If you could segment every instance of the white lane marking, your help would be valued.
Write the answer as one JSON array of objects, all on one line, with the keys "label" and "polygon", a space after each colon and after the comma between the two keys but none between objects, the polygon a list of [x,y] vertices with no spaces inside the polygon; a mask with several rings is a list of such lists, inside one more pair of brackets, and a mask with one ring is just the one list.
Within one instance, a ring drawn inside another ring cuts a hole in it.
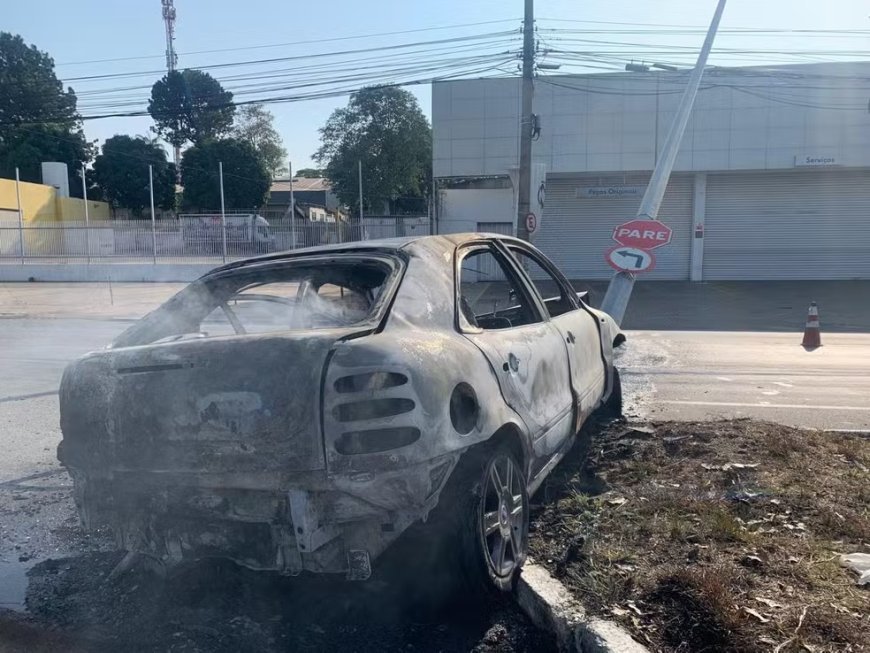
[{"label": "white lane marking", "polygon": [[726,402],[694,401],[682,400],[656,400],[657,403],[677,405],[711,406],[757,408],[757,407],[770,408],[801,409],[839,410],[854,411],[863,411],[870,412],[870,406],[861,407],[851,406],[822,405],[800,404],[773,404],[768,402],[754,403]]},{"label": "white lane marking", "polygon": [[762,394],[768,396],[773,396],[778,395],[781,393],[779,391],[775,390],[771,390],[767,391],[762,391],[761,395]]},{"label": "white lane marking", "polygon": [[773,384],[776,385],[787,388],[794,387],[794,385],[789,383],[784,382],[774,381]]},{"label": "white lane marking", "polygon": [[718,380],[728,382],[732,382],[730,381],[734,380],[728,377],[719,376],[715,378]]}]

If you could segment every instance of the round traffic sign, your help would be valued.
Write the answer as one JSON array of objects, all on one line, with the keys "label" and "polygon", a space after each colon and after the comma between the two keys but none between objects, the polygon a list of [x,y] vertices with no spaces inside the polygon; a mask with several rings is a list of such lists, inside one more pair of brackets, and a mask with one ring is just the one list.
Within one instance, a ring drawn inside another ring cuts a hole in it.
[{"label": "round traffic sign", "polygon": [[604,257],[610,266],[619,271],[623,271],[636,273],[650,271],[655,267],[655,258],[652,252],[633,247],[619,246],[607,250]]},{"label": "round traffic sign", "polygon": [[537,229],[538,223],[536,214],[530,211],[526,216],[526,228],[529,233],[534,233]]}]

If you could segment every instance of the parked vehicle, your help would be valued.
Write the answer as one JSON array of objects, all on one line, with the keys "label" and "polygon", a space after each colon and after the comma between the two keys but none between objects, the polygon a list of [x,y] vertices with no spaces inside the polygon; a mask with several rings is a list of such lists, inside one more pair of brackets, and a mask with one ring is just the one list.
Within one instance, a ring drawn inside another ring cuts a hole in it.
[{"label": "parked vehicle", "polygon": [[[179,216],[183,241],[187,250],[206,255],[219,254],[223,246],[223,225],[225,219],[226,227],[226,244],[228,252],[252,254],[273,252],[275,248],[275,238],[270,229],[269,223],[264,217],[253,214],[230,214],[223,217],[219,214],[184,214]],[[217,247],[219,251],[211,251]]]},{"label": "parked vehicle", "polygon": [[581,425],[596,411],[621,411],[621,388],[612,350],[625,339],[611,317],[588,306],[551,262],[527,242],[499,235],[461,234],[340,244],[266,256],[228,264],[202,277],[122,333],[108,349],[86,355],[66,368],[60,390],[62,441],[57,455],[73,476],[80,515],[87,527],[112,526],[119,548],[148,554],[168,564],[204,556],[224,556],[252,569],[346,573],[349,579],[367,579],[373,562],[406,528],[425,518],[458,547],[464,573],[502,590],[510,588],[527,553],[528,499],[570,447]]}]

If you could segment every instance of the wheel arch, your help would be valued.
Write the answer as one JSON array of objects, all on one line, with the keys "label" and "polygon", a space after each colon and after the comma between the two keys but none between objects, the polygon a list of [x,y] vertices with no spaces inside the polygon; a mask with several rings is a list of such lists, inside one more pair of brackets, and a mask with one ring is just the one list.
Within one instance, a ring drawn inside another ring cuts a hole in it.
[{"label": "wheel arch", "polygon": [[459,462],[453,472],[462,474],[469,466],[480,459],[486,454],[502,446],[506,446],[517,457],[517,461],[524,471],[527,484],[530,480],[531,474],[531,464],[533,460],[533,453],[531,449],[531,444],[519,425],[512,422],[505,422],[493,432],[490,437],[469,447],[461,454]]},{"label": "wheel arch", "polygon": [[531,455],[527,441],[520,429],[515,423],[505,423],[495,431],[491,437],[483,442],[491,448],[495,448],[503,444],[509,447],[517,457],[518,461],[525,472],[528,480]]}]

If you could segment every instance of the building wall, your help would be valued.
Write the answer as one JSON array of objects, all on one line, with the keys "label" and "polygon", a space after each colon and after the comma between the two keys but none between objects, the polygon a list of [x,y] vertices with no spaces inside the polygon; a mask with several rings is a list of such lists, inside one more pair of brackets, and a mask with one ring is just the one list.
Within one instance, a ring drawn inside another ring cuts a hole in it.
[{"label": "building wall", "polygon": [[[51,186],[20,181],[21,202],[24,222],[47,222],[85,220],[84,201],[76,198],[59,197],[56,189]],[[5,219],[18,219],[18,205],[15,180],[0,179],[0,211]],[[108,220],[111,216],[110,205],[104,202],[88,201],[88,211],[90,220]]]},{"label": "building wall", "polygon": [[478,230],[478,225],[484,223],[512,223],[516,212],[514,193],[512,187],[500,188],[478,189],[445,189],[439,192],[439,206],[442,217],[438,226],[440,233],[451,233],[472,232]]},{"label": "building wall", "polygon": [[[57,204],[56,215],[55,221],[84,221],[85,217],[84,200],[76,198],[63,198],[59,197],[55,199]],[[88,207],[88,218],[92,221],[107,220],[111,219],[111,209],[108,203],[89,200],[87,203]]]},{"label": "building wall", "polygon": [[[792,169],[802,158],[831,159],[836,166],[857,167],[870,165],[870,114],[867,110],[869,63],[843,63],[714,70],[706,73],[676,161],[675,171],[718,171]],[[686,82],[687,71],[539,77],[535,85],[534,111],[541,117],[541,137],[533,144],[533,160],[546,166],[549,172],[619,172],[652,170],[663,146]],[[519,78],[438,82],[433,85],[433,162],[435,178],[504,174],[517,163],[520,98]]]}]

